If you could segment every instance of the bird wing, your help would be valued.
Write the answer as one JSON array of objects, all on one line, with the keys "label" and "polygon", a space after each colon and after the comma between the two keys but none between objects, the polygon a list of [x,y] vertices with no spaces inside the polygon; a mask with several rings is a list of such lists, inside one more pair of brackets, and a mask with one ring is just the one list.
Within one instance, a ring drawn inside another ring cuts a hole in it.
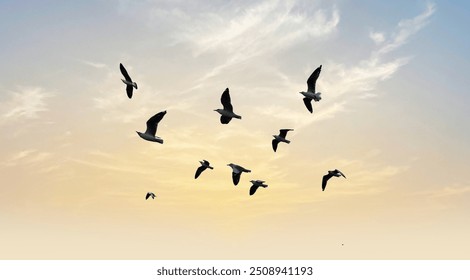
[{"label": "bird wing", "polygon": [[315,88],[316,82],[320,74],[322,65],[320,65],[310,76],[307,81],[308,89],[309,92],[315,93]]},{"label": "bird wing", "polygon": [[153,116],[147,121],[146,126],[147,124],[147,129],[145,133],[146,134],[152,135],[155,136],[157,129],[158,124],[164,116],[166,113],[166,111],[162,111]]},{"label": "bird wing", "polygon": [[147,200],[150,196],[152,194],[148,193],[147,192],[145,199]]},{"label": "bird wing", "polygon": [[342,171],[337,170],[338,173],[345,178],[347,177],[341,172]]},{"label": "bird wing", "polygon": [[230,97],[229,90],[227,87],[226,89],[223,93],[221,97],[221,102],[224,108],[224,110],[228,111],[233,112],[233,107],[231,103],[231,99]]},{"label": "bird wing", "polygon": [[255,193],[259,186],[258,186],[254,184],[250,187],[249,194],[252,195]]},{"label": "bird wing", "polygon": [[195,175],[195,179],[197,179],[199,176],[207,167],[203,166],[200,166],[196,171]]},{"label": "bird wing", "polygon": [[288,132],[289,131],[293,131],[293,129],[281,129],[280,132],[279,136],[283,138],[285,138]]},{"label": "bird wing", "polygon": [[133,93],[133,86],[129,85],[127,85],[126,88],[127,95],[131,100]]},{"label": "bird wing", "polygon": [[210,164],[207,160],[203,160],[204,164],[206,164],[208,167]]},{"label": "bird wing", "polygon": [[327,174],[323,176],[322,183],[322,191],[324,191],[326,187],[327,183],[327,182],[332,176],[331,174]]},{"label": "bird wing", "polygon": [[306,97],[304,98],[303,99],[304,103],[310,113],[313,113],[313,108],[311,103],[311,99]]},{"label": "bird wing", "polygon": [[120,64],[120,70],[126,81],[132,82],[132,80],[126,70],[122,64],[121,62]]},{"label": "bird wing", "polygon": [[279,141],[275,139],[273,139],[272,142],[272,147],[275,152],[276,152]]},{"label": "bird wing", "polygon": [[232,172],[232,176],[233,182],[235,186],[239,183],[240,179],[241,173],[238,173]]},{"label": "bird wing", "polygon": [[221,123],[224,124],[228,124],[231,120],[232,118],[231,117],[227,117],[222,115],[220,118]]}]

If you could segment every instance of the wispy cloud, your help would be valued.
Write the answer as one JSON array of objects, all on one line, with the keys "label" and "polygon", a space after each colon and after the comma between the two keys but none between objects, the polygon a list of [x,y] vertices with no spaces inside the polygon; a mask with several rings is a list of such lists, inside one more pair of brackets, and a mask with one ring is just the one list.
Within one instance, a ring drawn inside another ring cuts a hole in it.
[{"label": "wispy cloud", "polygon": [[231,58],[235,61],[246,57],[250,57],[268,51],[277,50],[297,43],[301,40],[306,40],[327,35],[334,31],[339,22],[339,12],[334,8],[329,12],[322,9],[317,10],[311,15],[295,9],[295,2],[289,1],[264,1],[231,13],[212,13],[196,20],[195,32],[180,34],[181,40],[186,40],[197,46],[195,56],[205,52],[217,50],[239,55]]},{"label": "wispy cloud", "polygon": [[107,67],[107,65],[103,63],[89,61],[87,60],[77,60],[80,62],[86,65],[90,66],[94,68],[98,68],[99,69]]},{"label": "wispy cloud", "polygon": [[378,56],[392,51],[406,43],[410,36],[416,33],[429,23],[429,18],[433,15],[436,10],[435,4],[431,3],[428,3],[424,12],[417,16],[411,19],[402,20],[398,23],[397,30],[392,34],[390,39],[386,43],[386,44],[379,49],[376,54]]},{"label": "wispy cloud", "polygon": [[378,32],[371,32],[370,31],[369,36],[376,44],[379,44],[385,41],[385,37],[384,33]]},{"label": "wispy cloud", "polygon": [[114,155],[100,151],[92,151],[87,153],[85,157],[79,158],[69,158],[68,160],[69,162],[91,167],[93,168],[112,171],[119,172],[131,173],[140,174],[150,174],[151,170],[143,165],[139,164],[135,161],[130,161],[126,159],[122,159],[114,156]]},{"label": "wispy cloud", "polygon": [[99,169],[121,172],[140,174],[148,174],[150,173],[141,169],[143,168],[134,168],[119,166],[118,164],[114,163],[106,163],[94,161],[90,161],[79,159],[70,159],[71,162],[83,165],[88,166]]},{"label": "wispy cloud", "polygon": [[410,193],[410,196],[418,198],[422,201],[428,202],[430,207],[434,209],[439,208],[440,211],[445,210],[458,209],[458,205],[466,205],[469,197],[470,197],[470,183],[464,183],[460,182],[458,183],[454,183],[450,185],[440,187],[435,189],[418,191]]},{"label": "wispy cloud", "polygon": [[195,17],[190,23],[192,28],[186,28],[174,36],[176,41],[191,44],[194,57],[209,53],[217,53],[224,57],[223,61],[201,77],[200,83],[219,74],[225,69],[229,67],[263,55],[268,55],[309,40],[324,37],[334,32],[340,20],[339,11],[334,7],[330,9],[318,9],[314,11],[302,11],[294,1],[262,1],[242,9],[228,9],[211,13],[205,13]]},{"label": "wispy cloud", "polygon": [[377,87],[378,83],[387,79],[391,78],[393,74],[397,72],[398,69],[409,61],[409,58],[397,58],[391,61],[381,61],[371,58],[359,62],[357,66],[348,67],[340,63],[331,63],[329,72],[333,78],[325,78],[325,87],[327,91],[333,93],[336,98],[341,97],[345,97],[349,100],[360,97],[371,96],[369,93]]},{"label": "wispy cloud", "polygon": [[21,87],[16,91],[10,92],[9,97],[6,101],[0,104],[0,114],[2,121],[0,122],[14,121],[22,119],[34,119],[38,118],[41,112],[48,111],[48,105],[45,100],[53,95],[52,94],[39,87]]},{"label": "wispy cloud", "polygon": [[1,163],[5,166],[16,166],[22,164],[33,164],[37,163],[42,162],[50,158],[52,154],[48,152],[43,152],[33,149],[29,149],[27,150],[23,150],[15,153],[11,155],[5,160]]},{"label": "wispy cloud", "polygon": [[447,186],[436,190],[420,192],[416,194],[423,195],[424,195],[430,198],[437,199],[442,199],[447,198],[458,197],[464,195],[470,194],[470,184],[464,185],[455,184],[451,186]]}]

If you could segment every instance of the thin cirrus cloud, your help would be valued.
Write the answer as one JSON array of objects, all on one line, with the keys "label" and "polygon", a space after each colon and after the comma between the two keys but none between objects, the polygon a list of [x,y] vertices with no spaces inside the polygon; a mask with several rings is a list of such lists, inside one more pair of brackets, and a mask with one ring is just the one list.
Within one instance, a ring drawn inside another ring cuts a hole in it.
[{"label": "thin cirrus cloud", "polygon": [[52,94],[39,87],[19,87],[19,89],[10,93],[8,99],[0,105],[0,113],[2,121],[0,123],[19,120],[24,119],[35,119],[39,118],[40,113],[44,112],[49,110],[47,102],[46,103],[47,99],[53,96]]},{"label": "thin cirrus cloud", "polygon": [[229,12],[220,14],[214,13],[197,19],[195,23],[190,23],[196,27],[191,28],[192,32],[183,31],[175,36],[179,42],[189,43],[192,47],[194,57],[209,53],[224,54],[225,60],[201,77],[199,82],[203,83],[204,81],[217,75],[227,68],[262,56],[269,55],[311,39],[326,37],[334,32],[338,25],[340,18],[338,10],[334,7],[330,11],[323,9],[317,10],[311,15],[300,11],[291,1],[263,1],[241,11]]},{"label": "thin cirrus cloud", "polygon": [[429,18],[433,15],[436,10],[436,6],[432,3],[428,3],[424,12],[417,16],[411,19],[407,19],[403,20],[398,23],[397,29],[392,35],[389,41],[377,51],[376,56],[388,53],[394,50],[407,42],[410,37],[421,29],[428,24]]},{"label": "thin cirrus cloud", "polygon": [[90,61],[86,60],[77,60],[80,62],[84,64],[92,67],[95,68],[99,69],[107,67],[107,65],[103,63]]},{"label": "thin cirrus cloud", "polygon": [[465,184],[467,185],[459,184],[452,184],[454,185],[444,187],[437,190],[427,191],[422,191],[415,194],[423,196],[422,195],[435,199],[442,199],[452,197],[456,197],[470,194],[470,183]]},{"label": "thin cirrus cloud", "polygon": [[422,201],[426,201],[428,207],[432,207],[434,209],[439,209],[439,214],[447,213],[446,211],[456,210],[461,211],[459,205],[466,205],[469,197],[470,197],[470,181],[465,183],[455,183],[432,190],[425,190],[417,191],[410,193],[410,197],[418,198]]},{"label": "thin cirrus cloud", "polygon": [[376,44],[379,44],[385,41],[385,34],[380,32],[371,32],[370,31],[369,36]]},{"label": "thin cirrus cloud", "polygon": [[29,150],[25,150],[19,151],[15,153],[1,163],[5,166],[14,166],[28,164],[32,164],[39,163],[51,158],[52,154],[48,152],[43,152],[33,149],[27,149]]},{"label": "thin cirrus cloud", "polygon": [[245,57],[251,57],[262,53],[275,51],[290,45],[295,45],[301,40],[307,40],[313,37],[319,37],[327,35],[335,30],[340,20],[339,13],[334,7],[328,16],[326,10],[317,10],[312,16],[296,11],[293,2],[273,1],[265,1],[238,12],[222,14],[214,13],[199,19],[195,22],[196,28],[190,33],[181,33],[177,36],[182,41],[189,41],[197,47],[194,52],[196,56],[205,52],[221,50],[237,56],[231,59],[241,59]]}]

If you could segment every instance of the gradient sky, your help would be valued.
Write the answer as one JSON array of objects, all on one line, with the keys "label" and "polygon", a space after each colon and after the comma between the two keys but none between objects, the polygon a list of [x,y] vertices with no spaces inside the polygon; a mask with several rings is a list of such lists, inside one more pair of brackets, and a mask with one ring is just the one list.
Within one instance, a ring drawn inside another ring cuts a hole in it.
[{"label": "gradient sky", "polygon": [[[4,1],[0,2],[0,129],[0,259],[470,259],[470,153],[469,36],[469,1],[247,1]],[[317,86],[324,99],[314,104],[315,114],[308,113],[298,92],[306,89],[306,78],[322,63],[323,68]],[[156,133],[166,141],[163,145],[142,140],[135,132],[145,130],[146,119],[163,109],[168,111]],[[220,95],[229,86],[235,111],[244,118],[222,126],[214,109],[221,108]],[[118,65],[122,62],[139,88],[129,101]],[[281,128],[292,128],[289,145],[280,144],[277,153],[272,152],[271,138]],[[348,179],[332,178],[325,193],[321,191],[321,177],[335,167],[343,171]],[[231,161],[253,171],[243,175],[237,188],[231,183]],[[248,196],[251,179],[266,180],[270,187]],[[204,158],[216,168],[193,180],[194,172]],[[150,202],[143,198],[149,190],[158,196]]]}]

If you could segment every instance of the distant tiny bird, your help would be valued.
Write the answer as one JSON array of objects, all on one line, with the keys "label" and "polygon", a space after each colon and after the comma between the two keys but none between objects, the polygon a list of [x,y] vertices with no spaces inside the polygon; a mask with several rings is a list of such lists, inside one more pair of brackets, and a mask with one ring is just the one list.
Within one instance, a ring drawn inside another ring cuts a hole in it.
[{"label": "distant tiny bird", "polygon": [[259,187],[267,188],[268,186],[269,185],[265,184],[264,185],[265,181],[259,180],[253,180],[249,181],[253,184],[251,187],[249,192],[250,196],[254,194],[256,194],[255,193]]},{"label": "distant tiny bird", "polygon": [[144,139],[148,141],[157,142],[163,144],[163,139],[157,136],[156,135],[157,128],[158,124],[162,119],[166,113],[166,111],[162,111],[153,116],[148,120],[146,124],[147,128],[145,132],[146,133],[143,133],[136,131],[139,136]]},{"label": "distant tiny bird", "polygon": [[308,88],[307,92],[302,91],[298,93],[300,93],[306,97],[304,98],[303,99],[304,103],[310,113],[313,113],[313,108],[311,102],[313,100],[317,102],[321,100],[321,93],[319,92],[315,92],[315,88],[316,82],[319,76],[321,71],[322,65],[320,65],[310,76],[307,81]]},{"label": "distant tiny bird", "polygon": [[235,186],[239,183],[240,177],[242,172],[250,173],[252,171],[244,168],[244,167],[231,163],[226,165],[230,166],[232,169],[232,176],[233,182]]},{"label": "distant tiny bird", "polygon": [[219,109],[213,110],[221,114],[220,120],[222,124],[228,124],[231,120],[233,118],[241,119],[241,116],[238,115],[233,112],[233,107],[231,103],[231,100],[229,92],[229,88],[226,88],[221,97],[221,102],[223,106],[223,109]]},{"label": "distant tiny bird", "polygon": [[328,174],[324,175],[322,181],[322,191],[324,191],[326,187],[327,183],[327,182],[330,178],[334,176],[337,177],[344,176],[342,177],[346,178],[344,174],[340,171],[337,169],[336,169],[332,171],[328,171]]},{"label": "distant tiny bird", "polygon": [[121,62],[120,64],[120,70],[125,79],[120,79],[127,85],[126,87],[126,91],[129,98],[132,98],[133,92],[133,88],[137,89],[137,84],[134,82],[133,82],[128,73],[122,64]]},{"label": "distant tiny bird", "polygon": [[214,169],[213,168],[207,160],[202,160],[204,161],[198,161],[202,164],[201,165],[196,171],[195,175],[195,179],[197,179],[202,172],[208,168],[210,169]]},{"label": "distant tiny bird", "polygon": [[293,131],[293,129],[281,129],[279,135],[273,135],[274,138],[276,138],[272,140],[272,145],[274,152],[276,152],[279,142],[284,142],[288,144],[290,143],[290,140],[286,140],[285,138],[288,132],[289,131]]},{"label": "distant tiny bird", "polygon": [[156,196],[154,193],[150,192],[148,192],[146,195],[145,199],[147,200],[150,196],[153,200]]}]

